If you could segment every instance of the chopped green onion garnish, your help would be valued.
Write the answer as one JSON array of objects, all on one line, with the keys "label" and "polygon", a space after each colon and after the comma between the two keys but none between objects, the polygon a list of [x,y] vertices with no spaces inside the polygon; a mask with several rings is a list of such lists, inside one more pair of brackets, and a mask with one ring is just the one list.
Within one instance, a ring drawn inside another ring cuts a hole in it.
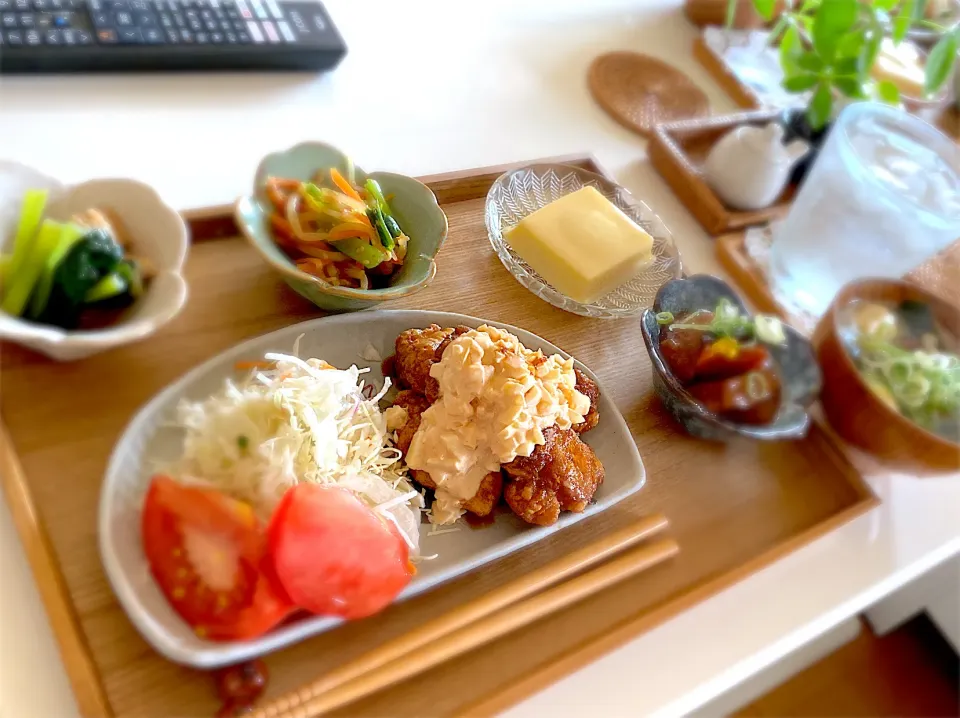
[{"label": "chopped green onion garnish", "polygon": [[768,344],[782,344],[786,342],[786,337],[782,323],[778,318],[767,315],[756,315],[754,318],[754,328],[756,337],[761,341]]},{"label": "chopped green onion garnish", "polygon": [[674,321],[674,316],[671,312],[665,311],[656,314],[656,320],[659,325],[671,325]]},{"label": "chopped green onion garnish", "polygon": [[237,440],[237,444],[240,449],[244,451],[248,448],[249,444],[249,440],[247,436],[243,435],[238,435]]}]

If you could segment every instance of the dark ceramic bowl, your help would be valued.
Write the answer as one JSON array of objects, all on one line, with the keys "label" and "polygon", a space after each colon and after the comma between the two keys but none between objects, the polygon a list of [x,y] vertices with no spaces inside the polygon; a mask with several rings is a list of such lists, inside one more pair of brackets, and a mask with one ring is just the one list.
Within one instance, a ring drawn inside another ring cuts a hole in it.
[{"label": "dark ceramic bowl", "polygon": [[807,408],[818,396],[821,386],[821,374],[810,342],[792,327],[784,326],[787,342],[782,346],[769,346],[771,354],[778,367],[782,385],[781,405],[774,422],[764,425],[741,424],[724,419],[707,410],[688,393],[668,368],[660,351],[659,341],[660,327],[656,320],[656,313],[668,311],[676,316],[702,309],[713,310],[723,296],[746,313],[746,307],[731,287],[718,278],[707,275],[694,275],[687,278],[670,281],[659,290],[652,308],[645,311],[642,317],[642,334],[651,359],[654,389],[670,413],[692,435],[700,438],[724,441],[740,436],[763,440],[799,439],[806,435],[810,421]]}]

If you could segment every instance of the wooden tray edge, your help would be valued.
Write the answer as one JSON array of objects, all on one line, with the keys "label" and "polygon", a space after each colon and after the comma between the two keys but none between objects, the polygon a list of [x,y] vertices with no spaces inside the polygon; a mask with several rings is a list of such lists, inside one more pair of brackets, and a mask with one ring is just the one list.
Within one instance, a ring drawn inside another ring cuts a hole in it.
[{"label": "wooden tray edge", "polygon": [[647,612],[643,612],[619,624],[609,631],[584,643],[559,659],[546,663],[485,699],[469,705],[460,714],[474,718],[490,718],[532,696],[647,632],[741,581],[880,505],[880,500],[862,477],[820,429],[826,450],[835,454],[834,460],[847,476],[852,486],[860,497],[858,501],[805,531],[758,555],[736,568]]},{"label": "wooden tray edge", "polygon": [[69,595],[63,575],[55,559],[46,530],[37,512],[21,465],[7,430],[0,417],[0,479],[9,509],[39,592],[74,695],[83,716],[109,716],[113,715],[100,678]]},{"label": "wooden tray edge", "polygon": [[747,109],[760,109],[764,107],[754,93],[741,83],[737,77],[722,60],[706,43],[701,33],[693,40],[693,55],[708,72],[721,88],[741,107]]}]

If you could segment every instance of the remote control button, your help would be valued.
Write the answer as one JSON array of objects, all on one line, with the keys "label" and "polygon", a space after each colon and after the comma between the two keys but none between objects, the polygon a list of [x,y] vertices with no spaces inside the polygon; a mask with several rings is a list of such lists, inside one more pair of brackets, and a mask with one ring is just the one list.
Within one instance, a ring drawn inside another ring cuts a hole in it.
[{"label": "remote control button", "polygon": [[238,40],[237,36],[234,32],[227,30],[224,34],[225,39],[228,44],[237,44]]},{"label": "remote control button", "polygon": [[180,32],[180,38],[182,42],[187,43],[194,43],[194,37],[192,32],[183,28]]},{"label": "remote control button", "polygon": [[286,42],[291,43],[296,42],[296,37],[288,23],[285,21],[281,21],[276,24],[280,30],[281,34]]},{"label": "remote control button", "polygon": [[14,8],[19,11],[28,11],[31,9],[30,0],[14,0]]},{"label": "remote control button", "polygon": [[19,16],[19,25],[25,28],[34,27],[36,24],[36,19],[34,15],[25,13],[21,13]]},{"label": "remote control button", "polygon": [[98,13],[103,11],[107,8],[103,0],[89,0],[88,6],[91,13]]},{"label": "remote control button", "polygon": [[50,9],[49,0],[33,0],[33,9],[37,11],[45,11]]},{"label": "remote control button", "polygon": [[0,12],[4,12],[12,10],[14,6],[13,0],[0,0]]},{"label": "remote control button", "polygon": [[23,44],[23,37],[21,31],[17,30],[10,30],[5,32],[5,36],[7,44],[19,46]]},{"label": "remote control button", "polygon": [[158,28],[146,28],[143,32],[144,41],[148,44],[161,44],[165,42],[163,33]]},{"label": "remote control button", "polygon": [[18,27],[17,15],[12,13],[6,13],[2,15],[2,20],[1,20],[3,28],[14,28]]},{"label": "remote control button", "polygon": [[174,27],[173,17],[167,12],[161,12],[159,15],[159,20],[160,26],[166,29],[169,29]]},{"label": "remote control button", "polygon": [[60,12],[53,15],[53,25],[59,28],[69,28],[72,24],[72,17],[70,12]]},{"label": "remote control button", "polygon": [[152,13],[146,12],[136,12],[134,15],[134,21],[135,25],[142,28],[153,27],[157,27],[157,22]]},{"label": "remote control button", "polygon": [[76,31],[72,29],[65,29],[60,31],[63,39],[63,43],[67,45],[77,45]]},{"label": "remote control button", "polygon": [[116,30],[112,29],[99,29],[96,35],[97,39],[100,44],[116,44],[118,41],[118,36]]},{"label": "remote control button", "polygon": [[92,21],[96,29],[105,28],[110,28],[114,27],[113,19],[107,12],[100,12],[92,15]]},{"label": "remote control button", "polygon": [[228,7],[224,12],[228,18],[232,20],[236,20],[240,19],[240,15],[236,7]]},{"label": "remote control button", "polygon": [[137,12],[147,12],[152,9],[151,5],[144,0],[131,0],[130,5],[132,11]]},{"label": "remote control button", "polygon": [[126,27],[134,25],[133,17],[130,12],[119,12],[115,14],[116,22],[117,27]]},{"label": "remote control button", "polygon": [[51,45],[57,45],[61,44],[62,37],[61,36],[61,31],[57,29],[47,29],[44,36],[46,44]]},{"label": "remote control button", "polygon": [[108,5],[108,9],[113,11],[114,13],[118,13],[122,12],[131,13],[132,11],[129,3],[125,0],[111,0]]},{"label": "remote control button", "polygon": [[199,11],[199,15],[202,20],[213,20],[215,16],[214,15],[212,10],[208,9],[203,9]]},{"label": "remote control button", "polygon": [[246,23],[248,31],[254,43],[261,44],[265,42],[265,39],[259,25],[256,22],[250,21]]},{"label": "remote control button", "polygon": [[212,20],[204,20],[203,22],[204,28],[207,32],[211,32],[216,31],[219,27],[217,21],[210,19]]},{"label": "remote control button", "polygon": [[76,42],[80,45],[88,45],[93,43],[93,35],[89,31],[85,30],[74,30]]},{"label": "remote control button", "polygon": [[208,34],[203,32],[199,32],[194,34],[195,42],[198,44],[208,44]]},{"label": "remote control button", "polygon": [[262,23],[262,25],[266,36],[270,42],[275,44],[280,42],[280,38],[278,33],[272,22],[266,21]]},{"label": "remote control button", "polygon": [[249,0],[249,3],[257,19],[266,20],[270,18],[261,0]]},{"label": "remote control button", "polygon": [[249,34],[246,30],[241,30],[236,32],[237,38],[239,43],[244,44],[248,44],[251,42],[251,38]]},{"label": "remote control button", "polygon": [[277,0],[264,0],[267,8],[270,13],[275,20],[283,20],[284,16],[283,12],[276,1]]},{"label": "remote control button", "polygon": [[53,26],[53,19],[51,15],[47,14],[40,14],[34,17],[35,26],[42,29],[46,29]]},{"label": "remote control button", "polygon": [[188,17],[188,27],[194,32],[202,32],[204,29],[203,24],[199,20],[189,19]]},{"label": "remote control button", "polygon": [[180,29],[184,29],[188,26],[185,18],[181,13],[177,12],[178,13],[173,13],[173,17],[174,21],[176,27]]},{"label": "remote control button", "polygon": [[143,36],[141,30],[137,28],[124,27],[124,28],[119,29],[119,39],[122,44],[141,44],[143,41]]},{"label": "remote control button", "polygon": [[39,31],[31,29],[24,32],[24,40],[27,45],[36,46],[42,44],[42,39]]},{"label": "remote control button", "polygon": [[253,14],[246,2],[246,0],[236,0],[237,11],[239,12],[241,18],[245,20],[253,20]]},{"label": "remote control button", "polygon": [[223,33],[217,32],[211,32],[209,36],[212,44],[223,44],[225,40]]}]

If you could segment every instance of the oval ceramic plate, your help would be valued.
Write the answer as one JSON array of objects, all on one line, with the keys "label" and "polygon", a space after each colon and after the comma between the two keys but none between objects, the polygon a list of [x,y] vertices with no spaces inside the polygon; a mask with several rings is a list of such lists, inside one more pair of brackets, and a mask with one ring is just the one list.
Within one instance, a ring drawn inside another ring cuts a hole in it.
[{"label": "oval ceramic plate", "polygon": [[[335,627],[337,619],[310,616],[282,626],[255,640],[222,644],[201,639],[174,613],[152,578],[140,544],[140,513],[146,487],[155,465],[174,459],[179,452],[184,432],[168,423],[180,398],[199,399],[220,389],[226,377],[235,377],[234,364],[241,359],[259,359],[268,350],[289,352],[301,333],[300,356],[322,358],[339,367],[370,367],[366,380],[381,385],[380,361],[363,357],[392,355],[395,339],[401,331],[434,323],[444,326],[489,324],[504,327],[518,336],[528,348],[565,354],[551,343],[521,329],[456,314],[422,311],[382,311],[317,319],[291,326],[236,346],[201,365],[159,393],[137,413],[120,438],[111,457],[101,491],[99,515],[100,552],[107,576],[126,613],[145,639],[160,653],[176,662],[206,669],[240,661],[277,649]],[[421,552],[440,555],[437,559],[421,563],[417,575],[398,600],[408,598],[540,540],[565,527],[600,512],[640,489],[646,475],[641,459],[622,416],[598,380],[601,390],[599,426],[583,436],[604,465],[606,478],[592,503],[583,514],[565,513],[553,527],[537,527],[526,524],[508,511],[499,511],[493,524],[477,531],[461,524],[456,532],[428,536],[431,525],[421,526]]]},{"label": "oval ceramic plate", "polygon": [[[490,241],[500,260],[515,279],[537,296],[558,308],[580,315],[597,318],[618,318],[636,314],[651,306],[660,286],[682,275],[681,259],[670,231],[650,208],[620,186],[600,175],[574,166],[559,164],[544,164],[531,166],[508,172],[497,179],[491,187],[486,198],[485,219]],[[604,297],[591,304],[583,304],[565,296],[548,283],[514,251],[504,236],[505,232],[525,217],[551,202],[587,186],[593,186],[653,238],[652,261],[632,278]]]}]

